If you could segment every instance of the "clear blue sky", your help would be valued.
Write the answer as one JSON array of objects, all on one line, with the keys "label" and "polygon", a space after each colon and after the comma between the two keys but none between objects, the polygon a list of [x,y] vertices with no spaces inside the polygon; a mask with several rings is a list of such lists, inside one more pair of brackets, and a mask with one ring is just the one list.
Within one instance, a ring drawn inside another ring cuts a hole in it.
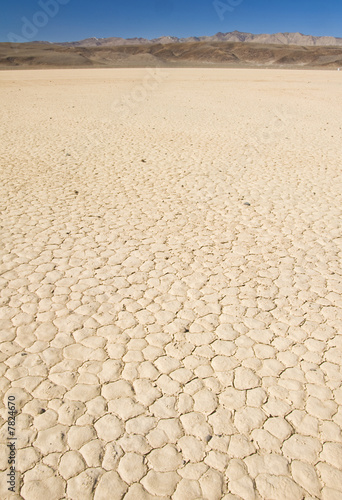
[{"label": "clear blue sky", "polygon": [[[0,33],[0,42],[14,41],[13,34],[19,38],[15,41],[38,40],[55,42],[77,40],[93,36],[100,37],[120,36],[125,38],[134,37],[152,38],[164,35],[183,37],[194,35],[212,35],[220,31],[226,32],[235,30],[256,33],[297,32],[315,35],[329,35],[342,37],[342,0],[221,0],[221,6],[227,5],[228,9],[220,17],[215,7],[214,0],[33,0],[6,0],[1,6]],[[47,6],[50,2],[58,7],[58,13],[53,10],[43,16],[39,15],[43,4]],[[32,22],[31,28],[26,28],[26,20]],[[10,32],[13,39],[8,38]]]}]

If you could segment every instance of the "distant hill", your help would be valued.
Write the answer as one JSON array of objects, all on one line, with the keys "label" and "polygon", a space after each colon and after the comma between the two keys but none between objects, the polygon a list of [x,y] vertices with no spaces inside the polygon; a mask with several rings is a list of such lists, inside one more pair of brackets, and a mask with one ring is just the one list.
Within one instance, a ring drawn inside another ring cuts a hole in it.
[{"label": "distant hill", "polygon": [[88,38],[83,40],[71,42],[64,42],[58,45],[73,47],[94,47],[111,46],[134,45],[161,44],[177,43],[200,42],[233,42],[271,44],[310,46],[342,46],[342,38],[338,38],[330,36],[322,36],[318,37],[296,33],[257,34],[247,33],[236,31],[225,33],[220,32],[212,36],[196,36],[185,38],[180,38],[169,36],[165,36],[153,39],[135,38],[124,39],[119,37],[101,38]]},{"label": "distant hill", "polygon": [[69,46],[47,43],[0,43],[0,69],[51,68],[77,68],[136,67],[269,67],[294,68],[335,69],[342,66],[342,47],[336,46],[314,46],[310,47],[282,44],[268,44],[218,41],[152,43],[131,45]]}]

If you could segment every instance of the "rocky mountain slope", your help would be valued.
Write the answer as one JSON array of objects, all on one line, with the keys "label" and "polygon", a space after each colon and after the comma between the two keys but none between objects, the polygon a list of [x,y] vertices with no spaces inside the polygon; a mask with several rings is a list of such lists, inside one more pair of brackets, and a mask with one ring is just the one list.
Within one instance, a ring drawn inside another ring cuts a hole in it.
[{"label": "rocky mountain slope", "polygon": [[0,45],[0,69],[22,68],[95,67],[205,67],[265,67],[314,68],[335,69],[342,66],[342,47],[307,47],[292,45],[276,44],[252,44],[237,42],[217,41],[213,42],[191,42],[160,44],[150,44],[89,47],[78,46],[74,47],[62,46],[54,44],[32,44],[27,43],[17,44],[4,43]]}]

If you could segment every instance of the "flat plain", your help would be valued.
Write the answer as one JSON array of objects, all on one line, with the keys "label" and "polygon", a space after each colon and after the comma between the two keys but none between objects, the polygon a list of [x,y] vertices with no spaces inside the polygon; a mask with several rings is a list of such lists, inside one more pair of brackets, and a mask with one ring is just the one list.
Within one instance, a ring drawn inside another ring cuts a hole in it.
[{"label": "flat plain", "polygon": [[[243,69],[151,69],[20,70],[0,72],[1,128],[1,292],[1,414],[0,495],[2,499],[48,500],[157,500],[340,500],[342,496],[342,282],[341,73],[334,71]],[[16,397],[16,493],[7,492],[8,397]]]}]

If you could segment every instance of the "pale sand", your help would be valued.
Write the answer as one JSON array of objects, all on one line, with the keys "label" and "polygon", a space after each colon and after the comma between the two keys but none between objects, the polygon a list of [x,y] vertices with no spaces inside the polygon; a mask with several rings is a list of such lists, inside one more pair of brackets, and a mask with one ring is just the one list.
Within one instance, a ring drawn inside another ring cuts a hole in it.
[{"label": "pale sand", "polygon": [[[1,429],[1,498],[23,498],[27,500],[90,499],[139,500],[152,499],[336,500],[342,498],[342,340],[341,227],[342,203],[341,160],[341,72],[257,70],[165,70],[154,78],[148,70],[125,70],[66,70],[5,72],[0,74],[2,167],[0,202],[3,210],[1,249],[1,391],[7,406],[7,395],[15,395],[18,414],[16,421],[18,483],[20,495],[8,495],[5,475],[7,471],[7,423]],[[7,420],[7,408],[1,405],[1,417]]]}]

